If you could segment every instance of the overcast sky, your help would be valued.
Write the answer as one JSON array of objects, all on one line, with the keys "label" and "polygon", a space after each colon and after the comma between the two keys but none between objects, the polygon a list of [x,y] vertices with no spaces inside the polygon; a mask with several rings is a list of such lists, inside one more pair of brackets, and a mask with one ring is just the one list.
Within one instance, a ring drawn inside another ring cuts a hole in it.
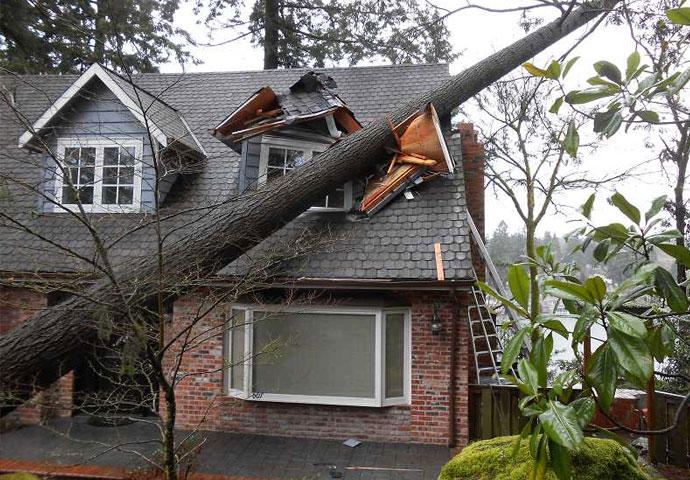
[{"label": "overcast sky", "polygon": [[[453,46],[461,56],[449,66],[452,74],[458,72],[525,35],[518,25],[519,13],[492,13],[476,10],[466,10],[452,16],[448,21]],[[592,63],[604,59],[625,66],[625,59],[635,48],[624,28],[607,25],[585,39],[573,54],[582,56],[568,77],[573,89],[578,83],[583,88],[586,79],[593,75]],[[655,151],[645,149],[644,143],[649,134],[634,132],[626,134],[621,131],[613,139],[608,141],[594,154],[584,158],[580,169],[598,176],[623,170],[652,158]],[[221,47],[197,47],[193,49],[194,55],[204,62],[200,65],[189,65],[184,68],[189,71],[261,70],[263,63],[262,50],[253,47],[246,38]],[[639,171],[641,176],[614,187],[645,211],[651,199],[660,195],[672,193],[656,162]],[[552,213],[544,220],[541,230],[564,233],[576,227],[567,221],[577,218],[575,210],[588,196],[591,191],[580,191],[561,196],[558,202],[565,205],[564,213]],[[492,232],[501,220],[505,221],[513,231],[522,227],[513,211],[512,206],[505,198],[495,196],[492,191],[487,191],[487,233]],[[206,28],[196,24],[190,3],[184,3],[175,20],[179,25],[192,33],[199,43],[208,42]],[[563,54],[586,30],[582,29],[541,54],[534,60],[537,65],[544,65]],[[614,212],[605,203],[604,198],[611,193],[604,191],[599,194],[599,211],[594,221],[606,222],[615,220]],[[524,4],[523,0],[505,1],[477,1],[482,4],[495,7]],[[459,0],[439,0],[435,3],[448,9],[459,4]],[[183,68],[176,64],[168,64],[161,69],[166,72],[180,72]],[[213,38],[214,43],[229,38],[230,34],[217,33]],[[542,8],[543,16],[553,19],[556,13]],[[372,60],[367,64],[384,64],[383,60]]]}]

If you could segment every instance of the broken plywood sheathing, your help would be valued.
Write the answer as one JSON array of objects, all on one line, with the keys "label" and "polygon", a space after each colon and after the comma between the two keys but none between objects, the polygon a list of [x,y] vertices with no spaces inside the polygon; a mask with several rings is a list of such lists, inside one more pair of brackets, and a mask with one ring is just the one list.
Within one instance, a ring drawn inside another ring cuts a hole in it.
[{"label": "broken plywood sheathing", "polygon": [[339,129],[348,134],[358,130],[361,126],[345,102],[333,91],[337,86],[334,80],[326,75],[309,72],[304,75],[284,93],[276,93],[268,86],[260,89],[211,131],[213,135],[231,145],[262,134],[284,128],[288,126],[325,118],[329,132],[337,139],[340,135]]},{"label": "broken plywood sheathing", "polygon": [[[391,126],[397,145],[397,149],[393,149],[393,156],[386,175],[375,177],[369,182],[361,203],[361,210],[371,216],[392,200],[408,187],[442,173],[454,173],[454,164],[443,136],[438,116],[433,105],[429,104],[423,109],[415,113],[396,126]],[[431,175],[424,176],[427,170],[432,171]]]}]

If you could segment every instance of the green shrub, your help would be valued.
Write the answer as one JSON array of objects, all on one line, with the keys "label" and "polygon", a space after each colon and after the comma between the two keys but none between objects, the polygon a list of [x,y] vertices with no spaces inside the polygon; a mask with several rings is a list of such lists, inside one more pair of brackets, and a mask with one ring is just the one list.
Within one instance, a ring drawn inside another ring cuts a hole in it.
[{"label": "green shrub", "polygon": [[[511,458],[516,437],[500,437],[489,440],[479,441],[471,444],[444,466],[438,480],[524,480],[528,478],[533,462],[529,452],[527,441],[523,441],[517,457]],[[611,440],[587,438],[582,446],[572,456],[573,480],[646,480],[647,477],[638,466],[634,458],[619,444]],[[548,469],[545,480],[558,480],[553,472]]]}]

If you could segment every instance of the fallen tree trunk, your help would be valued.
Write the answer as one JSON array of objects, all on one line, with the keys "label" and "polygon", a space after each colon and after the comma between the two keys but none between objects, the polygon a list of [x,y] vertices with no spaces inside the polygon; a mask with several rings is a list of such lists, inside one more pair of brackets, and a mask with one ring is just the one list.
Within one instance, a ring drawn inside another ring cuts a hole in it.
[{"label": "fallen tree trunk", "polygon": [[[155,256],[117,272],[117,286],[109,279],[99,280],[84,291],[82,295],[72,297],[55,308],[40,313],[0,338],[0,393],[19,402],[32,395],[31,387],[47,387],[82,354],[83,350],[97,335],[95,318],[108,306],[122,305],[123,300],[135,305],[153,297],[160,285],[187,285],[190,278],[200,278],[215,273],[300,214],[335,188],[354,178],[368,173],[382,156],[384,145],[393,138],[388,123],[382,119],[371,124],[320,154],[303,167],[266,186],[213,209],[195,228],[193,232],[165,249],[164,279],[158,277],[158,263]],[[618,0],[611,0],[580,8],[539,29],[450,79],[440,87],[421,96],[392,113],[393,123],[397,123],[427,103],[432,103],[441,117],[448,116],[453,109],[524,62],[611,7]]]}]

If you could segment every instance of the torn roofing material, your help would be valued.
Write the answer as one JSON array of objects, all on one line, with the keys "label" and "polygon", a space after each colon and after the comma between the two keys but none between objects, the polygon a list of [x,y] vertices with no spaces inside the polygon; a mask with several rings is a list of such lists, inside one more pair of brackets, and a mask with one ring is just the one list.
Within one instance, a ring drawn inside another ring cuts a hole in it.
[{"label": "torn roofing material", "polygon": [[314,120],[332,115],[336,123],[347,133],[351,133],[362,128],[345,102],[333,90],[338,86],[332,77],[310,71],[304,75],[284,93],[277,93],[269,86],[263,87],[256,92],[211,131],[212,135],[232,146],[246,139],[295,124]]}]

